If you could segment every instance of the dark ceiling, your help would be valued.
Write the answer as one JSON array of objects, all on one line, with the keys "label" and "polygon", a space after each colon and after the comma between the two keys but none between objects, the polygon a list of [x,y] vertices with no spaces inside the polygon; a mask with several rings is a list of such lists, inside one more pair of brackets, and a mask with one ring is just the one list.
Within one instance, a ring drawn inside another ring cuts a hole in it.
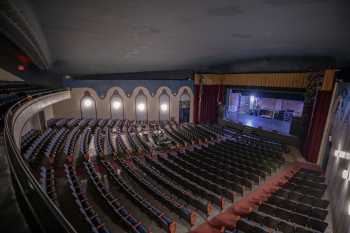
[{"label": "dark ceiling", "polygon": [[335,60],[337,66],[346,65],[350,60],[350,13],[349,0],[242,0],[238,1],[220,0],[118,0],[103,1],[93,0],[31,0],[30,4],[42,28],[43,33],[46,38],[52,60],[51,71],[66,74],[85,74],[116,73],[171,70],[204,70],[212,66],[259,59],[260,58],[309,56],[314,57],[328,57]]}]

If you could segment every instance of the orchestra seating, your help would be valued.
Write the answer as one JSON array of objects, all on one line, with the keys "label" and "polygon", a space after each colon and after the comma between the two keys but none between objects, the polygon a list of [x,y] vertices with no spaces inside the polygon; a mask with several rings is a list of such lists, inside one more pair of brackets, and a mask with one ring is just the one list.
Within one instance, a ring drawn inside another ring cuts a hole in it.
[{"label": "orchestra seating", "polygon": [[[267,199],[263,201],[251,212],[241,218],[238,222],[234,232],[269,232],[272,230],[289,233],[300,233],[325,232],[328,226],[325,220],[328,214],[328,209],[329,201],[322,198],[327,185],[323,183],[325,177],[319,172],[313,170],[301,169],[296,173],[276,191],[272,193]],[[300,177],[304,177],[307,176],[309,181],[300,180]]]},{"label": "orchestra seating", "polygon": [[[140,122],[123,120],[97,119],[54,118],[47,121],[47,128],[42,131],[30,130],[22,136],[21,145],[23,158],[27,161],[33,173],[38,175],[41,186],[58,208],[64,207],[65,203],[61,190],[66,184],[77,209],[86,228],[94,232],[113,232],[104,219],[104,215],[114,218],[119,226],[127,232],[137,232],[141,233],[154,232],[154,224],[165,232],[177,232],[178,224],[187,225],[188,230],[198,222],[198,217],[204,218],[211,217],[213,212],[219,213],[242,198],[275,174],[283,170],[286,163],[282,144],[216,125],[204,124],[176,124],[172,122]],[[287,233],[306,232],[324,232],[328,225],[326,221],[329,202],[323,198],[327,186],[323,175],[318,172],[305,169],[300,169],[267,198],[258,203],[249,213],[242,214],[234,229],[225,229],[226,233],[234,232],[241,233],[278,231]],[[107,212],[102,213],[96,207],[103,202]],[[141,219],[138,211],[144,213],[148,220]],[[66,182],[56,182],[62,178],[62,168]],[[126,205],[120,194],[131,203]],[[91,189],[96,194],[91,198]],[[111,187],[117,188],[118,192],[114,191]]]}]

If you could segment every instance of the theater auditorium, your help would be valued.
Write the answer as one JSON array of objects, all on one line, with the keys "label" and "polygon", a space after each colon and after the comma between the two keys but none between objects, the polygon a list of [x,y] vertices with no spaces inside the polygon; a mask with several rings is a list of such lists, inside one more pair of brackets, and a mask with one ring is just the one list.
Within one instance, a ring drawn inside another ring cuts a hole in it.
[{"label": "theater auditorium", "polygon": [[69,0],[2,0],[0,7],[0,233],[285,233],[350,233],[350,0],[256,0],[234,1],[221,0],[133,1],[109,0],[95,1]]}]

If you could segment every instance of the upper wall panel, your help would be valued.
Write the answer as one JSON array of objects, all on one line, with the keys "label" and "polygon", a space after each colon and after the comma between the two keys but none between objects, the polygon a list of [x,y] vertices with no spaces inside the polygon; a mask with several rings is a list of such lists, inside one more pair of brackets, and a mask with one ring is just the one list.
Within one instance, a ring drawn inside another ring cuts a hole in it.
[{"label": "upper wall panel", "polygon": [[141,86],[149,90],[150,94],[152,95],[156,94],[157,90],[161,87],[168,87],[172,92],[177,94],[180,88],[184,86],[187,86],[193,89],[193,80],[73,80],[67,79],[63,81],[65,87],[78,88],[90,88],[94,89],[99,97],[104,98],[110,88],[115,86],[121,88],[125,93],[125,94],[130,96],[134,90],[136,88]]}]

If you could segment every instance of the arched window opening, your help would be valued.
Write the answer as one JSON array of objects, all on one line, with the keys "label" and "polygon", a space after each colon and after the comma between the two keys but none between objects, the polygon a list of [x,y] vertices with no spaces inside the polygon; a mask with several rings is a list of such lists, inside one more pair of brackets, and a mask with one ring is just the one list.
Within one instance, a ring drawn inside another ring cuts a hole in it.
[{"label": "arched window opening", "polygon": [[122,97],[121,97],[117,91],[114,91],[113,95],[111,96],[110,103],[111,118],[120,120],[124,119],[124,105]]},{"label": "arched window opening", "polygon": [[159,120],[162,121],[166,121],[170,120],[170,97],[165,90],[164,88],[159,98]]},{"label": "arched window opening", "polygon": [[148,119],[147,99],[147,98],[141,89],[140,91],[136,97],[135,100],[135,106],[136,120],[139,121],[147,121]]},{"label": "arched window opening", "polygon": [[179,110],[179,119],[180,123],[189,122],[190,118],[190,105],[191,99],[189,94],[187,90],[188,89],[185,89],[180,97]]},{"label": "arched window opening", "polygon": [[83,99],[82,97],[80,105],[81,109],[81,118],[97,118],[96,106],[96,102],[93,97],[92,97],[88,91],[87,90],[84,94]]}]

